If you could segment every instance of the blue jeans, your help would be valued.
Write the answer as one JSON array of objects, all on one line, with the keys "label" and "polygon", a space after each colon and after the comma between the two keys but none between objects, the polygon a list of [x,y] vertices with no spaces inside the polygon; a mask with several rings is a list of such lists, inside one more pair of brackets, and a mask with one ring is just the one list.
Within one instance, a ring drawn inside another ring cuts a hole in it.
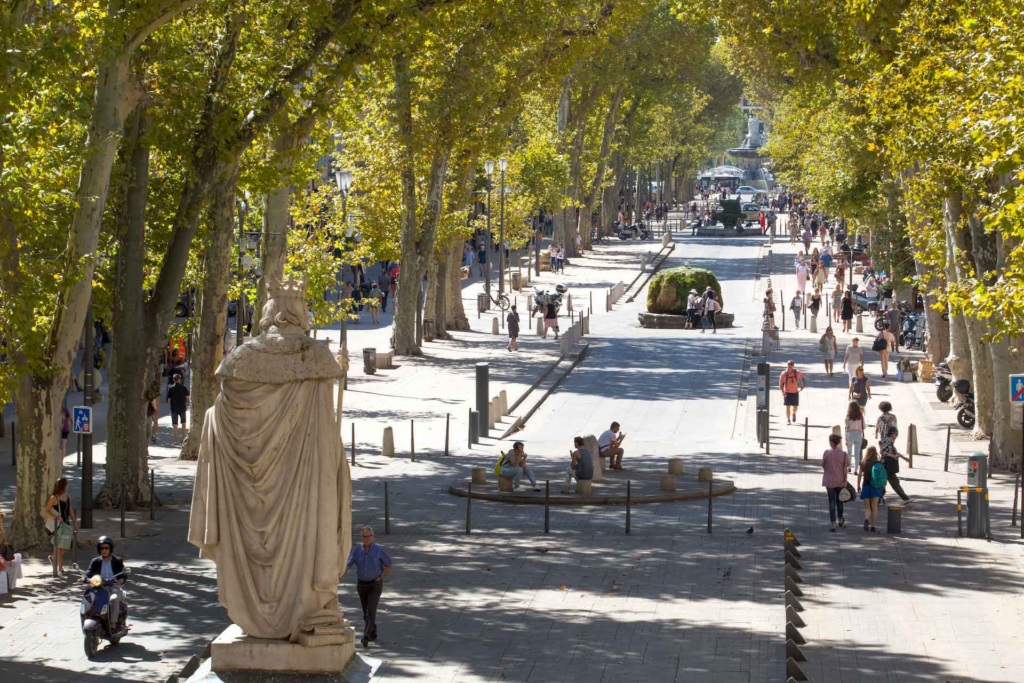
[{"label": "blue jeans", "polygon": [[837,520],[837,513],[840,520],[844,519],[844,503],[838,499],[838,493],[846,487],[844,486],[841,487],[835,487],[827,488],[830,522],[835,523]]},{"label": "blue jeans", "polygon": [[537,487],[537,481],[532,471],[529,467],[518,467],[507,465],[501,467],[501,476],[512,476],[514,487],[519,487],[521,478],[524,474],[530,481],[533,487]]},{"label": "blue jeans", "polygon": [[855,471],[859,471],[859,467],[862,457],[863,430],[848,430],[846,434],[849,445],[849,452],[851,460],[855,467]]}]

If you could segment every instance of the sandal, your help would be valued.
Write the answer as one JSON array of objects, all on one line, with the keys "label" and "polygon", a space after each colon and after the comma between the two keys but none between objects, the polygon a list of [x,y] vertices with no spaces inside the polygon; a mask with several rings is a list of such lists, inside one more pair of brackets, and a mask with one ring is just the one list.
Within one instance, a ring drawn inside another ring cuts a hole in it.
[{"label": "sandal", "polygon": [[863,528],[865,532],[867,532],[869,528],[869,522],[866,518],[863,523]]}]

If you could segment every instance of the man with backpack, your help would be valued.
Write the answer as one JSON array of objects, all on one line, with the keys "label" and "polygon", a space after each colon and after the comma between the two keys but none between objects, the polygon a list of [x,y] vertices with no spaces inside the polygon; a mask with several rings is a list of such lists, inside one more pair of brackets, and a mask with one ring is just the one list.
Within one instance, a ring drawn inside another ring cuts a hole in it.
[{"label": "man with backpack", "polygon": [[536,478],[531,468],[526,465],[527,456],[523,442],[518,441],[514,443],[512,451],[502,454],[495,472],[500,476],[513,478],[513,490],[519,490],[521,476],[525,475],[529,480],[535,493],[540,491]]},{"label": "man with backpack", "polygon": [[793,359],[787,362],[787,369],[780,376],[779,385],[784,397],[784,405],[786,406],[787,420],[787,424],[794,423],[797,421],[797,414],[799,403],[799,392],[806,386],[805,377],[796,369]]}]

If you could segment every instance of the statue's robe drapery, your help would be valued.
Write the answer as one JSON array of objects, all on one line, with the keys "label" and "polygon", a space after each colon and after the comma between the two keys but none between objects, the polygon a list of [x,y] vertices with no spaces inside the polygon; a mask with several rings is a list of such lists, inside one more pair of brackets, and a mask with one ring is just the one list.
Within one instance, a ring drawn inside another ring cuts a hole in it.
[{"label": "statue's robe drapery", "polygon": [[299,631],[341,623],[336,588],[351,546],[351,481],[335,412],[334,389],[343,372],[327,348],[305,335],[261,334],[226,357],[216,372],[223,389],[205,419],[193,498],[188,540],[217,565],[219,598],[232,620],[248,635],[261,638],[297,638]]}]

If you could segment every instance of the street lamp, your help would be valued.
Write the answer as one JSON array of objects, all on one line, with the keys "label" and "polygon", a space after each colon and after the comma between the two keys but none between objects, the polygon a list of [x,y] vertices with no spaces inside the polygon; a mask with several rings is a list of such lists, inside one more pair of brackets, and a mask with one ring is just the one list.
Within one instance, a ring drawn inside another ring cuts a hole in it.
[{"label": "street lamp", "polygon": [[499,230],[499,294],[504,293],[505,269],[505,244],[503,236],[505,180],[505,172],[507,168],[507,159],[499,158],[499,165],[501,176],[501,211]]},{"label": "street lamp", "polygon": [[485,161],[485,169],[487,177],[487,238],[485,264],[485,290],[490,298],[490,269],[492,245],[490,219],[491,221],[490,195],[491,193],[491,177],[494,170],[494,162],[490,160]]},{"label": "street lamp", "polygon": [[[348,220],[346,207],[347,201],[347,196],[351,187],[353,178],[353,172],[349,170],[335,170],[335,177],[336,183],[342,198],[342,213],[343,221],[347,224]],[[342,317],[341,341],[343,348],[347,341],[347,315]],[[346,377],[346,387],[347,385],[347,375]]]}]

